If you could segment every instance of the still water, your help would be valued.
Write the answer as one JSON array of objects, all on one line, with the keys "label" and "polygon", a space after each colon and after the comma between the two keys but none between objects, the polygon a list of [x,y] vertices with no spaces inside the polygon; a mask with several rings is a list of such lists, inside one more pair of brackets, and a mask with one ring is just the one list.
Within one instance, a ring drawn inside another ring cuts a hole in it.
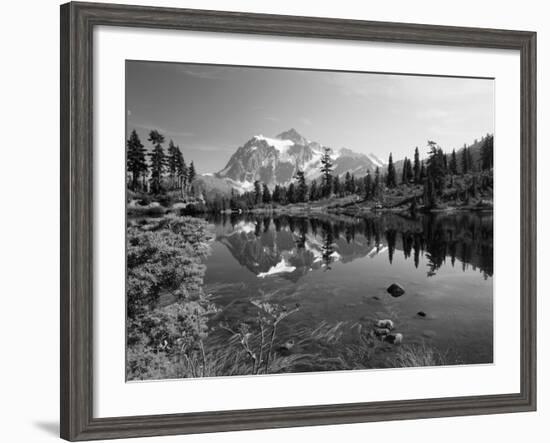
[{"label": "still water", "polygon": [[[427,344],[445,355],[450,364],[491,363],[493,359],[493,213],[454,213],[420,216],[414,219],[392,214],[375,215],[365,218],[338,216],[218,216],[207,220],[214,237],[211,254],[206,258],[205,288],[215,303],[234,321],[245,320],[250,313],[251,301],[261,300],[286,306],[300,305],[299,311],[281,322],[282,340],[296,338],[304,330],[313,330],[321,325],[327,326],[340,325],[342,330],[350,330],[359,324],[380,319],[392,319],[396,326],[395,331],[403,334],[403,344]],[[398,283],[406,291],[401,297],[393,297],[385,290],[393,283]],[[373,367],[384,367],[384,356],[380,356]],[[324,352],[318,349],[302,349],[301,352]]]}]

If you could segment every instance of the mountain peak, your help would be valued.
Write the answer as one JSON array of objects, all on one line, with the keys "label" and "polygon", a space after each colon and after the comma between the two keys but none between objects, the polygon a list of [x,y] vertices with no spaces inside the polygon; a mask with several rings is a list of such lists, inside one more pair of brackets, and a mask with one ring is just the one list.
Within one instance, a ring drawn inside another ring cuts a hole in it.
[{"label": "mountain peak", "polygon": [[293,128],[283,132],[275,137],[281,140],[290,140],[299,145],[306,145],[308,140],[304,137]]},{"label": "mountain peak", "polygon": [[[276,185],[288,185],[294,178],[298,169],[304,171],[306,179],[310,181],[320,176],[321,160],[324,153],[321,145],[317,142],[308,140],[293,128],[281,133],[274,138],[257,135],[253,137],[236,151],[229,160],[225,168],[215,174],[215,178],[227,180],[231,187],[238,189],[250,189],[253,185],[254,181],[258,180],[272,189]],[[335,174],[341,176],[347,172],[353,173],[358,177],[365,175],[369,170],[374,170],[378,163],[365,154],[355,152],[349,149],[344,148],[331,152]]]}]

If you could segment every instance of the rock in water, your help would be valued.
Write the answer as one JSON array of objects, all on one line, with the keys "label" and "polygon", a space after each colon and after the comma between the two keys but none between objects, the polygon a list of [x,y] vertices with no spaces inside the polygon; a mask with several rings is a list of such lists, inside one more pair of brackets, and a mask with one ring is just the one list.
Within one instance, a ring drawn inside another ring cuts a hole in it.
[{"label": "rock in water", "polygon": [[376,322],[376,326],[377,328],[381,328],[394,329],[394,324],[392,320],[388,319],[383,319],[385,320],[379,320]]},{"label": "rock in water", "polygon": [[402,343],[403,335],[400,333],[396,333],[398,334],[388,334],[384,339],[385,341],[390,343],[393,344],[398,344]]},{"label": "rock in water", "polygon": [[390,334],[390,329],[386,328],[374,328],[374,332],[376,336],[381,337],[386,336]]},{"label": "rock in water", "polygon": [[394,283],[388,287],[387,291],[390,295],[394,297],[398,297],[402,296],[405,292],[404,288],[400,285],[398,283]]}]

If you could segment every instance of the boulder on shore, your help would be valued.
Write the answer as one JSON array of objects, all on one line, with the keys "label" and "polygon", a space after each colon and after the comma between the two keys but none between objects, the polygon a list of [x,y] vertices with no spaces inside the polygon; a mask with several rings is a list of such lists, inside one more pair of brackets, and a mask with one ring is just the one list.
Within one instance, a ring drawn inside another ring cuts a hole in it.
[{"label": "boulder on shore", "polygon": [[390,334],[390,329],[388,328],[380,328],[376,327],[375,329],[374,327],[374,332],[377,337],[381,337],[386,336]]},{"label": "boulder on shore", "polygon": [[404,288],[399,284],[397,283],[393,283],[387,288],[387,292],[393,297],[398,297],[402,296],[405,292]]}]

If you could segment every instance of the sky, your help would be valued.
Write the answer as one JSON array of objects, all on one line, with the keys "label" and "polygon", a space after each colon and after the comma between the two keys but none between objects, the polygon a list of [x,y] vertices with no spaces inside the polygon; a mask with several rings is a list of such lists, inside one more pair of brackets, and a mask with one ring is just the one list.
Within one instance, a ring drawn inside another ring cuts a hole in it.
[{"label": "sky", "polygon": [[494,131],[494,80],[483,79],[302,70],[156,62],[126,61],[126,78],[127,136],[134,128],[148,148],[147,133],[155,128],[165,136],[167,144],[171,138],[181,148],[187,162],[193,160],[199,173],[216,172],[224,168],[231,155],[254,135],[274,136],[293,127],[306,138],[333,148],[346,148],[366,154],[371,153],[386,161],[391,151],[395,160],[411,157],[417,145],[422,155],[427,151],[426,140],[435,140],[447,153]]}]

